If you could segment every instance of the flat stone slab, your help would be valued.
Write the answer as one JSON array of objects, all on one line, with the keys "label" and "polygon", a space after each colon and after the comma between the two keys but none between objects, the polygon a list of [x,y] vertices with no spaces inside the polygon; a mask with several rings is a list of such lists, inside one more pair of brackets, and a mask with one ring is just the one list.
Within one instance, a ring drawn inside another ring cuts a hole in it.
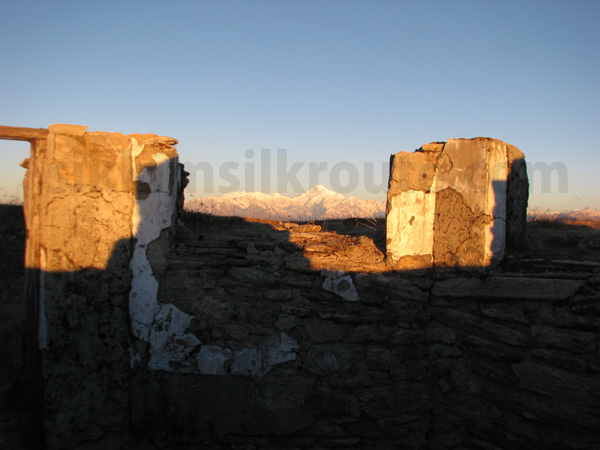
[{"label": "flat stone slab", "polygon": [[583,281],[575,280],[528,278],[497,277],[489,277],[484,279],[476,278],[452,278],[436,282],[432,290],[433,295],[443,297],[489,299],[515,299],[560,301],[572,298],[584,283]]}]

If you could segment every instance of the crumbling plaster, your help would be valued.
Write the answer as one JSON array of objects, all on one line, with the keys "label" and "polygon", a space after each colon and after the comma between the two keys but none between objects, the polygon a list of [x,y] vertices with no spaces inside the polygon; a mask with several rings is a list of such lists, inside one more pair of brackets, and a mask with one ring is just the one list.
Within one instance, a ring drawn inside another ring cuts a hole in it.
[{"label": "crumbling plaster", "polygon": [[[515,236],[524,234],[524,217],[527,205],[528,186],[523,154],[516,148],[496,139],[484,138],[468,139],[450,139],[446,142],[436,142],[425,145],[413,153],[402,152],[392,155],[387,205],[387,258],[395,269],[411,269],[436,266],[467,267],[487,267],[503,259],[507,241],[513,243]],[[507,238],[507,223],[512,220],[510,234]],[[510,184],[511,198],[507,198]]]}]

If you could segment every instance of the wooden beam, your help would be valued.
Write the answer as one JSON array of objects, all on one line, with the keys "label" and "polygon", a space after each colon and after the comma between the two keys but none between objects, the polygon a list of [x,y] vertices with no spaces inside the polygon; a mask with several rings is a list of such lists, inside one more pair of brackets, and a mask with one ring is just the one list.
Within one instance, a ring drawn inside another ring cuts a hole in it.
[{"label": "wooden beam", "polygon": [[30,142],[36,140],[46,139],[49,132],[48,129],[42,128],[31,128],[19,127],[1,126],[0,124],[0,139],[7,140],[13,140],[28,141]]}]

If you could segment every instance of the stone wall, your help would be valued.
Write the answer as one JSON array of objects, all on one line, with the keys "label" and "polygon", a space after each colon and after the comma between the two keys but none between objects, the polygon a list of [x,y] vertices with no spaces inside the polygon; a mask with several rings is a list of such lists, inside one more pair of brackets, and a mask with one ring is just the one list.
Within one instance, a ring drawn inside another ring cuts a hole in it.
[{"label": "stone wall", "polygon": [[[320,226],[207,219],[175,233],[177,197],[182,185],[173,138],[89,132],[84,127],[56,125],[33,141],[26,180],[28,302],[39,371],[47,448],[198,448],[265,449],[288,448],[449,448],[599,448],[600,388],[599,383],[600,263],[511,260],[488,271],[394,270],[385,260],[381,237],[321,231]],[[404,186],[394,170],[390,188],[404,201],[428,194],[417,177]],[[506,203],[506,236],[520,239],[522,203]],[[488,179],[478,192],[487,202],[478,213],[483,225],[477,236],[489,236],[489,221],[491,198]],[[507,192],[522,192],[524,172],[516,169],[501,176]],[[486,156],[491,146],[511,161],[511,147],[486,140],[473,143]],[[478,240],[474,266],[491,259],[489,240]],[[462,191],[449,187],[435,191],[441,196]],[[421,152],[426,159],[439,150],[436,145]],[[441,242],[432,237],[432,261]],[[449,168],[449,186],[459,180]],[[444,226],[433,217],[434,233]]]},{"label": "stone wall", "polygon": [[[544,267],[555,275],[543,275],[533,262],[504,267],[488,276],[451,272],[393,272],[386,268],[382,254],[369,238],[324,232],[315,227],[240,222],[236,229],[221,222],[203,225],[177,245],[160,280],[159,303],[172,304],[183,313],[172,336],[160,339],[161,367],[157,367],[152,348],[143,354],[132,383],[132,422],[135,435],[160,447],[182,442],[202,444],[204,448],[390,448],[598,448],[600,409],[598,350],[600,264],[554,263]],[[360,270],[360,264],[371,268],[368,274]],[[170,334],[162,327],[156,333]]]},{"label": "stone wall", "polygon": [[450,139],[446,142],[429,143],[412,153],[402,152],[392,155],[387,205],[387,254],[390,264],[396,269],[404,270],[426,267],[485,267],[502,260],[507,244],[516,245],[524,239],[528,192],[528,184],[524,157],[520,150],[499,140],[484,138],[469,139]]},{"label": "stone wall", "polygon": [[[42,388],[40,392],[46,443],[49,448],[75,447],[82,441],[97,439],[127,429],[129,369],[131,356],[130,319],[137,323],[138,313],[151,298],[151,267],[140,251],[170,229],[174,219],[178,180],[177,154],[171,146],[176,140],[152,135],[123,135],[118,133],[88,132],[86,126],[52,125],[46,132],[46,138],[32,140],[31,157],[23,163],[26,168],[24,209],[28,233],[26,263],[28,303],[31,341],[32,369],[40,372]],[[145,286],[144,299],[137,297],[139,284]],[[165,257],[155,251],[158,260]]]}]

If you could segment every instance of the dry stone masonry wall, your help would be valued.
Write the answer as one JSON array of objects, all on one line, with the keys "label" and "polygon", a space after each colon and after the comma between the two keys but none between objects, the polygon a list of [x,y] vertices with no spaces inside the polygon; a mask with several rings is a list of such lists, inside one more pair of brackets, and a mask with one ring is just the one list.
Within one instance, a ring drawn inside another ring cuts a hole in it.
[{"label": "dry stone masonry wall", "polygon": [[[160,283],[159,302],[171,302],[191,317],[188,330],[199,341],[184,360],[174,361],[160,372],[139,371],[133,381],[132,421],[140,436],[163,445],[183,440],[217,448],[234,448],[242,443],[253,448],[585,448],[598,448],[600,405],[598,350],[600,263],[548,262],[540,273],[539,261],[506,264],[486,274],[388,270],[372,239],[285,225],[241,222],[236,226],[218,221],[203,224],[176,245]],[[360,264],[371,267],[369,273],[360,270]],[[151,361],[149,353],[141,363]]]},{"label": "dry stone masonry wall", "polygon": [[600,448],[600,382],[599,378],[600,264],[594,262],[523,260],[498,261],[506,245],[523,238],[526,179],[521,153],[512,146],[490,139],[456,140],[424,146],[416,153],[394,155],[388,196],[387,261],[381,236],[340,234],[317,226],[206,218],[194,226],[180,227],[177,209],[184,184],[171,137],[88,132],[83,126],[57,125],[31,133],[32,151],[26,179],[28,301],[34,341],[40,364],[31,368],[41,374],[45,442],[48,448],[201,448],[218,449],[345,448],[393,449]]}]

